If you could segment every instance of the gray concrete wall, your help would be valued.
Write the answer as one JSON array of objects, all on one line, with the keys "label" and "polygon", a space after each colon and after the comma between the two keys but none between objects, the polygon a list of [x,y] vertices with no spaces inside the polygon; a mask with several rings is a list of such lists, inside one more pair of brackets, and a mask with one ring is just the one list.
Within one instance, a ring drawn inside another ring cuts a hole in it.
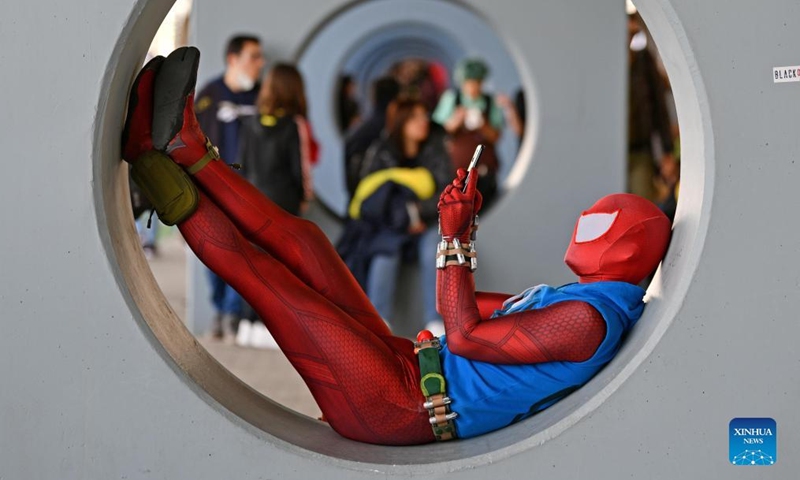
[{"label": "gray concrete wall", "polygon": [[[0,23],[0,56],[3,65],[0,128],[8,166],[0,181],[0,251],[2,332],[0,344],[0,479],[215,478],[376,478],[380,477],[596,479],[627,478],[793,478],[800,469],[797,404],[800,395],[797,309],[800,229],[791,217],[798,165],[795,103],[800,103],[800,84],[772,84],[771,66],[800,64],[796,46],[800,7],[794,0],[745,1],[639,0],[639,5],[658,42],[673,81],[684,140],[684,182],[672,247],[649,293],[652,303],[617,358],[585,388],[533,419],[478,439],[414,448],[383,448],[346,442],[322,426],[273,405],[233,379],[198,346],[165,303],[137,246],[127,203],[118,145],[126,90],[169,1],[126,1],[81,4],[4,3]],[[583,201],[606,192],[614,184],[596,185],[587,178],[605,178],[603,164],[585,163],[602,153],[621,155],[620,135],[605,123],[621,119],[621,109],[596,113],[590,86],[610,81],[612,67],[584,55],[616,21],[607,12],[616,2],[547,1],[529,5],[488,1],[475,4],[510,39],[539,95],[537,135],[525,144],[536,160],[523,177],[528,190],[515,190],[486,222],[482,231],[483,257],[482,284],[512,291],[539,279],[538,272],[555,272],[543,280],[560,282],[555,245],[563,242]],[[778,463],[771,467],[732,467],[727,460],[728,421],[740,416],[770,416],[778,421]],[[281,3],[265,18],[286,34],[288,50],[336,4]],[[591,78],[570,70],[532,75],[530,61],[553,67],[559,59],[586,66]],[[520,286],[519,255],[530,254],[532,278]],[[499,225],[517,219],[515,231],[502,233]],[[587,28],[570,31],[577,20]],[[515,232],[530,232],[529,241]]]}]

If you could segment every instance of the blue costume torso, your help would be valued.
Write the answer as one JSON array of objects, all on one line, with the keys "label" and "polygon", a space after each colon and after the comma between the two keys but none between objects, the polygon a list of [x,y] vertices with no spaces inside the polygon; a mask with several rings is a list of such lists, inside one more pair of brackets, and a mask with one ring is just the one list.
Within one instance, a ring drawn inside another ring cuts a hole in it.
[{"label": "blue costume torso", "polygon": [[593,356],[584,362],[553,362],[533,364],[510,365],[494,364],[472,360],[451,353],[443,336],[440,354],[444,374],[447,381],[447,392],[452,401],[452,410],[458,413],[455,423],[459,438],[472,437],[498,429],[523,419],[551,405],[592,378],[618,351],[622,338],[642,315],[644,290],[637,286],[621,282],[597,282],[586,284],[571,284],[560,287],[540,286],[530,290],[512,306],[508,305],[505,310],[496,312],[495,317],[521,310],[543,308],[559,302],[576,300],[588,303],[598,310],[607,323],[606,336]]}]

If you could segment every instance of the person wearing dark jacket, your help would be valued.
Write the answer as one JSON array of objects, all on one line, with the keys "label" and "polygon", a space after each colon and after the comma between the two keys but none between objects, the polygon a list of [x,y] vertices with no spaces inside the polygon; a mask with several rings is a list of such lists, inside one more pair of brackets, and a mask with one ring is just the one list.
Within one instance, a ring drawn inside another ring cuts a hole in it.
[{"label": "person wearing dark jacket", "polygon": [[244,119],[240,136],[238,159],[246,178],[257,188],[274,202],[293,215],[300,215],[313,195],[311,168],[316,147],[306,117],[307,111],[303,80],[298,70],[293,65],[277,63],[265,78],[257,102],[258,114]]},{"label": "person wearing dark jacket", "polygon": [[[196,95],[195,109],[199,124],[210,140],[217,146],[222,157],[233,159],[237,151],[242,117],[255,113],[255,102],[259,87],[257,83],[265,62],[259,38],[251,35],[236,35],[229,40],[225,51],[226,69],[224,74],[205,85]],[[241,318],[252,318],[255,314],[236,291],[209,269],[208,273],[212,294],[212,300],[216,313],[213,326],[213,334],[215,338],[222,338],[227,330],[237,330]]]},{"label": "person wearing dark jacket", "polygon": [[338,93],[336,111],[337,109],[337,122],[341,133],[346,133],[355,125],[359,122],[361,113],[356,96],[357,85],[352,75],[342,75],[339,79],[337,90]]},{"label": "person wearing dark jacket", "polygon": [[381,77],[373,83],[373,109],[370,116],[348,134],[345,140],[345,150],[344,154],[346,186],[351,199],[361,178],[362,165],[365,154],[373,142],[379,138],[386,125],[386,112],[389,105],[395,100],[400,90],[400,84],[392,77]]},{"label": "person wearing dark jacket", "polygon": [[389,106],[389,128],[386,134],[375,142],[366,154],[361,173],[362,178],[352,205],[350,214],[359,213],[352,207],[362,201],[362,190],[370,191],[369,185],[375,178],[390,177],[394,172],[423,171],[432,179],[432,191],[430,195],[420,195],[409,199],[409,191],[419,191],[419,181],[405,183],[401,180],[389,180],[406,188],[396,188],[401,201],[384,200],[393,209],[383,213],[384,218],[404,217],[408,221],[400,223],[402,229],[395,230],[388,236],[385,228],[377,228],[372,246],[368,250],[372,252],[365,284],[368,296],[384,319],[391,322],[398,275],[404,248],[418,248],[424,313],[427,324],[440,321],[436,308],[435,290],[435,258],[432,253],[438,241],[436,225],[438,221],[437,199],[454,174],[448,153],[445,146],[445,132],[431,125],[426,107],[421,102],[413,100],[400,100]]},{"label": "person wearing dark jacket", "polygon": [[211,140],[218,148],[223,158],[235,158],[238,146],[238,133],[242,117],[252,115],[256,112],[255,104],[259,89],[258,80],[265,63],[259,39],[248,35],[239,35],[230,39],[226,51],[226,69],[224,74],[205,85],[196,96],[195,107],[199,123]]},{"label": "person wearing dark jacket", "polygon": [[[317,155],[317,147],[306,119],[307,108],[302,77],[296,68],[290,64],[276,63],[266,76],[259,91],[256,103],[257,113],[243,118],[239,138],[236,160],[241,166],[241,172],[249,182],[284,210],[296,216],[303,212],[313,196],[311,170]],[[272,348],[276,343],[261,321],[254,319],[251,323],[243,322],[237,335],[237,345]]]}]

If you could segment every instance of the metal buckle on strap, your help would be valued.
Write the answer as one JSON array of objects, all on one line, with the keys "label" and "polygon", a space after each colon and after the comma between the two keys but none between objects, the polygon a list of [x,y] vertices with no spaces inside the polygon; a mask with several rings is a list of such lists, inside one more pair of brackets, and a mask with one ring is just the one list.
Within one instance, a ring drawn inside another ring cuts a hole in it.
[{"label": "metal buckle on strap", "polygon": [[455,425],[453,421],[459,415],[450,409],[451,400],[446,393],[446,381],[442,373],[438,350],[442,347],[439,341],[430,331],[424,330],[418,334],[415,344],[415,352],[418,356],[421,377],[420,386],[425,399],[423,406],[429,412],[429,421],[437,441],[443,441],[456,438]]},{"label": "metal buckle on strap", "polygon": [[452,413],[445,414],[443,418],[439,415],[429,418],[429,424],[440,427],[444,427],[446,423],[456,418],[459,415],[455,412],[450,412]]},{"label": "metal buckle on strap", "polygon": [[220,158],[219,151],[217,147],[213,145],[210,139],[206,138],[206,147],[207,151],[205,155],[198,161],[187,169],[187,170],[190,175],[194,175],[196,174],[209,163],[213,160]]},{"label": "metal buckle on strap", "polygon": [[439,398],[435,398],[431,397],[431,400],[427,401],[423,403],[423,407],[427,409],[431,409],[451,404],[451,398],[444,396],[439,396]]}]

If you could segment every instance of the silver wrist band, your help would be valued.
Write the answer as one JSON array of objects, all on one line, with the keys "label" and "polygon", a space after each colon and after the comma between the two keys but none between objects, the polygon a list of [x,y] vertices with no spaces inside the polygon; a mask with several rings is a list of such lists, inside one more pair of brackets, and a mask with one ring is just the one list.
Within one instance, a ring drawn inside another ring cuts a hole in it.
[{"label": "silver wrist band", "polygon": [[477,270],[477,254],[474,241],[464,245],[459,239],[454,239],[451,243],[443,238],[437,247],[436,268],[443,269],[449,266],[456,266],[469,267],[471,271]]}]

